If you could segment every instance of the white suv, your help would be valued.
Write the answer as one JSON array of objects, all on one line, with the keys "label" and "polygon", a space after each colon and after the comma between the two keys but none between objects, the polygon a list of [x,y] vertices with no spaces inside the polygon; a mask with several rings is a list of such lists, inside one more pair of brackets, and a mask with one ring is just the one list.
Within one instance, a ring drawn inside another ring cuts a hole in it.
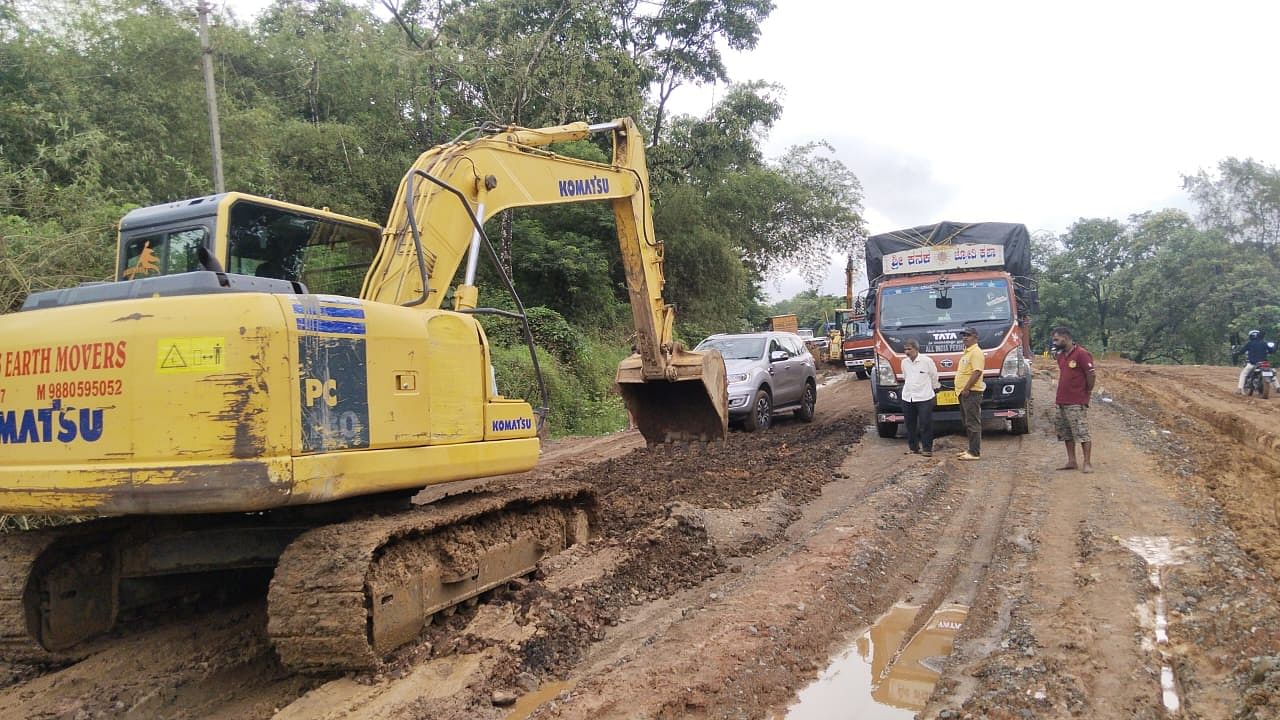
[{"label": "white suv", "polygon": [[719,334],[708,337],[697,346],[696,350],[717,349],[724,357],[727,373],[730,421],[748,432],[769,428],[774,414],[791,411],[804,422],[813,421],[817,398],[816,363],[800,337],[796,334],[780,332],[764,332],[748,334]]}]

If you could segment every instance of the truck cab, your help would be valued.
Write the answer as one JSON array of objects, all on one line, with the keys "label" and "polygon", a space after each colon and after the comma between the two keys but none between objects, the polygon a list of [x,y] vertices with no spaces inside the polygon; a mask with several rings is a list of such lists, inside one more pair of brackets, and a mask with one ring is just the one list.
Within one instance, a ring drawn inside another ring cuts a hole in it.
[{"label": "truck cab", "polygon": [[[942,387],[937,393],[934,421],[959,421],[961,416],[954,380],[963,348],[961,329],[972,326],[979,334],[978,344],[985,358],[982,419],[1007,420],[1013,434],[1029,432],[1031,382],[1026,314],[1034,297],[1026,291],[1030,281],[1012,274],[1006,266],[1005,243],[975,242],[951,233],[951,243],[877,254],[882,264],[873,282],[870,320],[873,327],[871,388],[876,409],[877,430],[881,437],[895,437],[904,416],[900,391],[903,383],[902,364],[907,339],[916,339],[922,352],[935,360]],[[982,229],[973,240],[999,240],[1002,233],[1026,234],[1025,226],[996,223],[961,226]],[[1015,241],[1010,243],[1020,254],[1026,252]],[[1020,257],[1011,265],[1021,267]]]},{"label": "truck cab", "polygon": [[875,347],[875,335],[868,320],[865,315],[852,315],[845,318],[842,336],[841,350],[843,363],[847,372],[854,372],[858,379],[867,379],[874,367]]}]

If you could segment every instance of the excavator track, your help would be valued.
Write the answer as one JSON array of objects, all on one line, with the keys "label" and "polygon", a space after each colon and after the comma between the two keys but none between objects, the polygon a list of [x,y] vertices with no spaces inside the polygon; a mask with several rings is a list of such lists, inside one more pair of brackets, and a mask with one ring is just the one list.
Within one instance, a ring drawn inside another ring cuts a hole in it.
[{"label": "excavator track", "polygon": [[[0,537],[0,660],[38,664],[65,664],[82,658],[88,650],[78,645],[79,634],[93,635],[109,627],[115,616],[114,597],[107,598],[100,593],[77,594],[66,589],[75,585],[69,582],[64,567],[50,571],[48,552],[57,544],[67,541],[81,546],[90,544],[96,534],[109,531],[109,525],[104,520],[82,524],[28,531],[7,533]],[[51,603],[62,603],[54,610],[70,612],[88,622],[88,627],[73,627],[68,630],[78,637],[72,643],[65,638],[54,638],[56,648],[59,640],[68,648],[60,650],[49,650],[36,639],[49,635],[36,608],[49,610]],[[68,564],[83,570],[88,564],[92,573],[112,573],[111,558],[91,551]]]},{"label": "excavator track", "polygon": [[298,537],[281,555],[268,594],[268,632],[283,663],[296,671],[319,674],[375,669],[389,652],[415,638],[432,617],[535,569],[538,561],[590,536],[596,498],[583,487],[540,490],[516,489],[465,494],[390,516],[336,523],[311,530]]},{"label": "excavator track", "polygon": [[64,659],[55,653],[51,653],[35,642],[30,633],[25,601],[28,579],[37,560],[47,548],[59,539],[60,534],[43,530],[9,533],[0,544],[0,657],[8,661],[41,663],[56,662]]}]

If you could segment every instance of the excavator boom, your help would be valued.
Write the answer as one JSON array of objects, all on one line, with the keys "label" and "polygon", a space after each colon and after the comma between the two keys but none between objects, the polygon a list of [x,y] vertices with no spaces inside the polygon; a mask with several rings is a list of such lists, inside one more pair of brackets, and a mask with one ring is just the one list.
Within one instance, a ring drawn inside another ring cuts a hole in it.
[{"label": "excavator boom", "polygon": [[[596,125],[581,123],[538,129],[507,127],[498,132],[433,148],[420,156],[400,185],[379,253],[365,281],[362,296],[379,302],[439,308],[465,256],[467,263],[462,283],[454,289],[454,310],[474,311],[478,294],[473,282],[481,244],[489,245],[482,226],[484,220],[507,208],[606,200],[612,205],[636,333],[635,354],[621,363],[616,379],[633,420],[648,442],[722,439],[727,432],[727,390],[723,360],[715,353],[691,352],[674,340],[674,308],[663,301],[663,245],[654,235],[648,175],[641,136],[630,118]],[[608,165],[559,155],[544,149],[551,143],[584,139],[599,131],[613,134],[613,162]]]}]

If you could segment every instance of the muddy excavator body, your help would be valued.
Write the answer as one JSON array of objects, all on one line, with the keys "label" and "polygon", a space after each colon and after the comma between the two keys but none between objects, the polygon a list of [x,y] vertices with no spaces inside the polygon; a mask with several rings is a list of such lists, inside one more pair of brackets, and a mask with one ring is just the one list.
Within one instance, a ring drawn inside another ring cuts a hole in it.
[{"label": "muddy excavator body", "polygon": [[[33,294],[20,312],[0,318],[0,513],[99,517],[86,522],[0,536],[0,659],[59,663],[77,658],[129,608],[182,595],[206,582],[227,584],[227,574],[268,573],[268,633],[285,663],[299,670],[325,672],[374,667],[385,653],[412,639],[430,619],[535,569],[539,560],[592,535],[596,499],[578,487],[472,487],[424,505],[409,500],[424,487],[526,471],[535,466],[548,404],[504,397],[497,388],[482,313],[519,320],[532,353],[532,336],[518,296],[499,267],[518,312],[482,307],[474,274],[482,250],[498,265],[483,222],[505,208],[589,201],[612,203],[636,328],[636,355],[620,366],[617,381],[635,421],[648,442],[721,439],[727,426],[724,364],[718,354],[684,352],[672,338],[673,310],[662,299],[662,244],[654,238],[641,138],[629,118],[594,126],[583,123],[540,129],[492,126],[425,152],[403,178],[386,226],[265,198],[229,193],[136,210],[121,222],[115,282]],[[595,163],[557,155],[545,146],[604,132],[614,136],[613,163]]]}]

